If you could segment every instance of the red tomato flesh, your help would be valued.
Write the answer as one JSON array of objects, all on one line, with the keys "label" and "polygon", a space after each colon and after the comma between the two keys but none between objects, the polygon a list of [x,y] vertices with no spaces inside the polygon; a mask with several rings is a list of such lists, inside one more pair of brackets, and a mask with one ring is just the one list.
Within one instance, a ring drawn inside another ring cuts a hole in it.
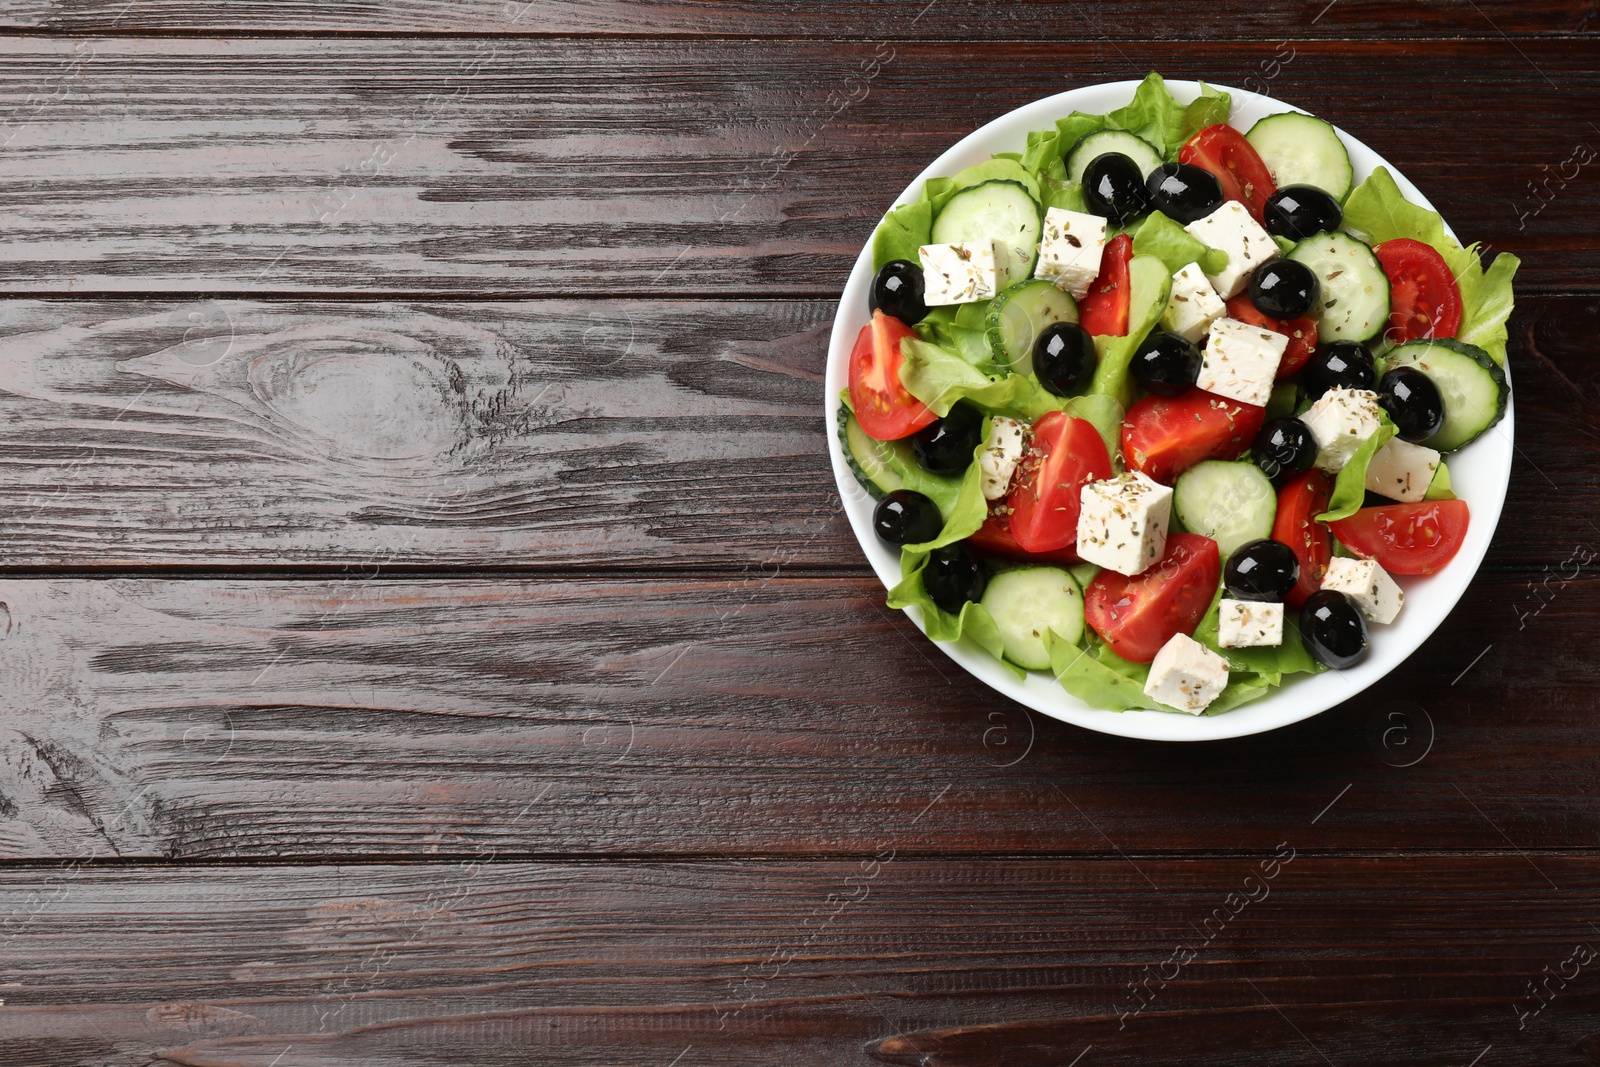
[{"label": "red tomato flesh", "polygon": [[1205,459],[1236,459],[1249,448],[1264,421],[1265,408],[1248,405],[1194,388],[1177,398],[1150,395],[1134,404],[1126,414],[1122,429],[1122,451],[1129,466],[1169,486],[1186,470]]},{"label": "red tomato flesh", "polygon": [[1217,124],[1198,131],[1179,151],[1178,161],[1199,166],[1217,178],[1226,199],[1240,201],[1259,224],[1264,222],[1264,208],[1267,200],[1276,190],[1270,171],[1244,135],[1227,124]]},{"label": "red tomato flesh", "polygon": [[1058,411],[1046,414],[1034,424],[1029,449],[1022,459],[1015,484],[1006,502],[1010,510],[1010,531],[1017,545],[1026,552],[1042,554],[1075,546],[1082,488],[1087,483],[1112,477],[1112,465],[1103,439],[1091,423]]},{"label": "red tomato flesh", "polygon": [[1176,633],[1191,634],[1208,610],[1221,576],[1221,559],[1215,541],[1197,534],[1169,533],[1163,559],[1137,576],[1129,577],[1104,569],[1091,582],[1085,594],[1085,620],[1117,655],[1132,662],[1149,663],[1162,647]]},{"label": "red tomato flesh", "polygon": [[901,340],[915,335],[910,326],[877,310],[858,336],[851,354],[849,368],[849,391],[855,418],[867,435],[878,440],[894,440],[908,436],[936,420],[936,414],[906,390],[899,376],[903,360],[900,348]]},{"label": "red tomato flesh", "polygon": [[1024,562],[1069,566],[1083,562],[1073,547],[1040,553],[1030,553],[1020,547],[1011,533],[1009,516],[1002,507],[990,513],[982,527],[967,539],[968,544],[979,553],[1003,559]]},{"label": "red tomato flesh", "polygon": [[1317,339],[1317,321],[1309,315],[1287,320],[1270,317],[1259,311],[1250,300],[1248,294],[1241,294],[1227,301],[1225,305],[1229,316],[1239,321],[1286,335],[1290,339],[1275,376],[1280,381],[1300,372],[1313,354]]},{"label": "red tomato flesh", "polygon": [[1090,335],[1125,336],[1128,328],[1130,304],[1128,265],[1132,257],[1132,238],[1127,234],[1119,234],[1106,245],[1103,252],[1100,272],[1083,299],[1078,301],[1079,323]]},{"label": "red tomato flesh", "polygon": [[1443,567],[1455,556],[1464,541],[1470,522],[1469,508],[1465,501],[1454,499],[1396,504],[1364,508],[1347,518],[1331,523],[1333,531],[1340,541],[1359,556],[1373,559],[1389,573],[1412,575],[1431,574]]},{"label": "red tomato flesh", "polygon": [[1291,547],[1299,564],[1299,580],[1286,599],[1288,607],[1299,609],[1311,594],[1319,590],[1331,557],[1331,540],[1328,526],[1314,517],[1326,511],[1333,489],[1333,480],[1321,470],[1311,470],[1294,477],[1279,490],[1276,515],[1271,538]]},{"label": "red tomato flesh", "polygon": [[1384,338],[1396,344],[1423,338],[1453,338],[1459,331],[1463,309],[1461,294],[1453,273],[1439,251],[1420,241],[1402,238],[1384,242],[1373,249],[1390,283],[1391,312]]}]

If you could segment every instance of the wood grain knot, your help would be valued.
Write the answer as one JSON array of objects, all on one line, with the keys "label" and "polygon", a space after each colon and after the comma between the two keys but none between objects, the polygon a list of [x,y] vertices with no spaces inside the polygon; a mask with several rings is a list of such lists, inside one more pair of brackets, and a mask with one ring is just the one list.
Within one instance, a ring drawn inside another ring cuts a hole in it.
[{"label": "wood grain knot", "polygon": [[410,310],[384,315],[370,317],[298,324],[261,333],[247,333],[254,314],[244,310],[233,320],[225,357],[196,362],[189,339],[119,364],[121,369],[225,400],[259,415],[276,436],[319,458],[372,461],[421,475],[456,466],[490,437],[514,389],[513,349],[489,331]]}]

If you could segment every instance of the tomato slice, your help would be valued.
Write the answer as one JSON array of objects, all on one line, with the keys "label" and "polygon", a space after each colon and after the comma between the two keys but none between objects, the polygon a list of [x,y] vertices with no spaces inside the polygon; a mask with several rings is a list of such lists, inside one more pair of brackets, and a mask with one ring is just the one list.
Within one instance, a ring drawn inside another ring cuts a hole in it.
[{"label": "tomato slice", "polygon": [[849,372],[849,391],[855,418],[867,435],[878,440],[894,440],[908,436],[936,420],[936,414],[906,390],[900,378],[902,362],[900,343],[904,338],[915,336],[914,331],[902,321],[875,310],[870,322],[859,334],[850,357]]},{"label": "tomato slice", "polygon": [[1333,488],[1333,480],[1321,470],[1311,470],[1292,478],[1279,491],[1272,538],[1290,547],[1299,562],[1299,581],[1286,599],[1288,607],[1299,609],[1310,595],[1319,589],[1331,557],[1331,541],[1328,526],[1314,517],[1326,511]]},{"label": "tomato slice", "polygon": [[1186,470],[1205,459],[1235,459],[1249,448],[1264,421],[1265,410],[1194,388],[1178,397],[1146,396],[1127,411],[1122,428],[1122,451],[1128,465],[1169,486]]},{"label": "tomato slice", "polygon": [[978,552],[1003,559],[1021,562],[1042,563],[1070,566],[1082,562],[1081,557],[1070,547],[1042,553],[1031,553],[1023,549],[1016,541],[1011,532],[1009,516],[1002,505],[991,512],[981,528],[967,539],[968,544]]},{"label": "tomato slice", "polygon": [[1118,235],[1108,242],[1103,251],[1100,272],[1083,299],[1078,302],[1079,324],[1092,335],[1125,336],[1128,328],[1130,304],[1128,265],[1132,257],[1132,238],[1126,233]]},{"label": "tomato slice", "polygon": [[1464,500],[1451,499],[1368,507],[1331,524],[1340,542],[1362,557],[1376,560],[1384,570],[1396,574],[1431,574],[1443,567],[1455,556],[1464,541],[1470,520],[1469,508]]},{"label": "tomato slice", "polygon": [[1439,252],[1431,246],[1418,240],[1401,238],[1378,244],[1373,250],[1390,282],[1391,311],[1384,338],[1396,344],[1423,338],[1453,338],[1459,330],[1463,311],[1462,297],[1453,273]]},{"label": "tomato slice", "polygon": [[1030,446],[1020,465],[1016,483],[1008,497],[1011,533],[1017,545],[1026,552],[1045,553],[1075,546],[1082,487],[1089,482],[1111,478],[1113,471],[1104,440],[1091,423],[1058,411],[1045,414],[1033,426]]},{"label": "tomato slice", "polygon": [[1314,353],[1317,337],[1317,321],[1308,315],[1289,320],[1278,319],[1265,315],[1250,301],[1248,294],[1241,294],[1226,301],[1228,316],[1236,320],[1286,335],[1290,339],[1275,376],[1277,380],[1283,380],[1300,371]]},{"label": "tomato slice", "polygon": [[1178,161],[1199,166],[1217,178],[1226,199],[1240,201],[1258,222],[1264,224],[1264,208],[1267,200],[1276,190],[1270,171],[1244,135],[1227,124],[1217,124],[1201,130],[1179,149]]},{"label": "tomato slice", "polygon": [[1170,638],[1178,633],[1191,634],[1208,610],[1221,576],[1221,559],[1215,541],[1195,533],[1169,533],[1161,562],[1132,578],[1104,569],[1091,582],[1085,594],[1085,620],[1118,656],[1133,662],[1149,663]]}]

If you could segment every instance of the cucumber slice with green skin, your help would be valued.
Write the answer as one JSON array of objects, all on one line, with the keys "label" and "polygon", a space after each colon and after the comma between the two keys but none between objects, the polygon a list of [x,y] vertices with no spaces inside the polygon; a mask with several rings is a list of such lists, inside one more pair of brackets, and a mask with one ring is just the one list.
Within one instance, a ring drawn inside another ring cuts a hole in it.
[{"label": "cucumber slice with green skin", "polygon": [[1065,165],[1068,176],[1074,182],[1081,182],[1084,171],[1094,158],[1107,153],[1117,153],[1130,157],[1139,168],[1142,176],[1146,177],[1163,162],[1161,154],[1153,145],[1134,134],[1125,131],[1103,130],[1083,136],[1066,154]]},{"label": "cucumber slice with green skin", "polygon": [[1441,452],[1455,451],[1479,437],[1503,418],[1510,395],[1510,386],[1503,369],[1482,348],[1450,339],[1432,339],[1406,343],[1391,350],[1385,358],[1389,366],[1409,365],[1421,370],[1439,389],[1445,410],[1445,419],[1440,429],[1423,443]]},{"label": "cucumber slice with green skin", "polygon": [[1286,257],[1301,263],[1313,270],[1320,284],[1318,336],[1321,343],[1339,340],[1363,342],[1378,336],[1386,326],[1390,311],[1389,282],[1378,260],[1368,246],[1345,233],[1323,233],[1299,242]]},{"label": "cucumber slice with green skin", "polygon": [[988,581],[981,602],[993,620],[1001,637],[1006,658],[1028,670],[1046,670],[1051,667],[1043,635],[1052,629],[1064,640],[1074,645],[1081,639],[1084,621],[1082,593],[1073,576],[1064,569],[1047,566],[1029,566],[1002,571]]},{"label": "cucumber slice with green skin", "polygon": [[989,302],[986,326],[988,339],[995,361],[1013,373],[1027,374],[1032,372],[1032,353],[1038,337],[1046,327],[1059,322],[1078,323],[1078,312],[1075,298],[1048,280],[1034,279],[1020,283],[1002,292]]},{"label": "cucumber slice with green skin", "polygon": [[904,487],[904,480],[898,472],[894,460],[895,453],[904,453],[898,457],[903,463],[915,463],[909,440],[895,441],[878,441],[868,436],[845,407],[841,406],[838,416],[838,436],[848,465],[859,483],[875,499],[882,500],[888,493]]},{"label": "cucumber slice with green skin", "polygon": [[1225,557],[1247,542],[1271,536],[1276,512],[1276,496],[1268,477],[1253,463],[1210,460],[1199,463],[1179,477],[1174,488],[1173,504],[1185,529],[1216,540],[1221,555]]},{"label": "cucumber slice with green skin", "polygon": [[957,244],[988,239],[995,241],[999,290],[1031,278],[1042,230],[1043,211],[1021,183],[997,178],[961,191],[950,198],[933,222],[930,238],[931,244]]},{"label": "cucumber slice with green skin", "polygon": [[1348,153],[1336,130],[1324,120],[1294,112],[1264,116],[1245,136],[1266,165],[1277,187],[1307,183],[1323,190],[1342,202],[1352,188],[1353,172]]}]

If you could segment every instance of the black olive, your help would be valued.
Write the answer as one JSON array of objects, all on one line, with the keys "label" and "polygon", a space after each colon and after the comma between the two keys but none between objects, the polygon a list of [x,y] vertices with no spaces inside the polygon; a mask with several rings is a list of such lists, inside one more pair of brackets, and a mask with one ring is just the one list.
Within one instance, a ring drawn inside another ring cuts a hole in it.
[{"label": "black olive", "polygon": [[912,440],[913,453],[919,464],[927,471],[937,474],[956,474],[967,468],[980,441],[983,414],[968,403],[957,403],[945,417],[916,432]]},{"label": "black olive", "polygon": [[1358,343],[1349,341],[1335,341],[1319,348],[1308,361],[1301,374],[1301,382],[1307,398],[1314,401],[1331,388],[1372,390],[1377,379],[1373,357],[1367,349]]},{"label": "black olive", "polygon": [[1112,152],[1095,157],[1086,167],[1082,179],[1082,192],[1089,212],[1106,218],[1115,225],[1123,225],[1151,210],[1151,195],[1138,165],[1128,156]]},{"label": "black olive", "polygon": [[1329,667],[1341,669],[1353,666],[1364,658],[1368,648],[1368,636],[1366,622],[1360,611],[1345,594],[1334,590],[1319,590],[1307,599],[1300,611],[1300,629],[1303,642],[1312,656]]},{"label": "black olive", "polygon": [[924,301],[924,275],[919,265],[905,260],[895,260],[887,263],[880,269],[875,277],[869,293],[869,311],[883,310],[887,314],[909,325],[919,322],[926,316],[928,309]]},{"label": "black olive", "polygon": [[1097,365],[1097,352],[1091,335],[1077,323],[1057,322],[1045,328],[1036,342],[1033,353],[1033,367],[1038,380],[1045,389],[1058,396],[1072,396],[1093,374]]},{"label": "black olive", "polygon": [[1334,232],[1342,221],[1342,210],[1338,201],[1324,190],[1310,185],[1291,185],[1279,189],[1268,198],[1264,210],[1265,226],[1269,233],[1292,240],[1302,240],[1323,232]]},{"label": "black olive", "polygon": [[943,518],[937,505],[925,495],[906,489],[899,489],[891,492],[876,505],[873,517],[874,529],[880,539],[894,545],[919,544],[933,540],[943,528]]},{"label": "black olive", "polygon": [[1234,599],[1264,602],[1282,602],[1296,586],[1299,576],[1299,563],[1292,549],[1279,541],[1263,538],[1243,544],[1229,557],[1224,573],[1224,583],[1227,594]]},{"label": "black olive", "polygon": [[1149,176],[1146,182],[1154,207],[1178,222],[1186,224],[1208,216],[1225,202],[1220,183],[1215,176],[1195,165],[1184,163],[1171,162],[1160,165]]},{"label": "black olive", "polygon": [[1386,372],[1378,386],[1379,402],[1396,425],[1399,437],[1410,442],[1420,442],[1430,437],[1438,431],[1445,419],[1445,407],[1438,387],[1425,373],[1411,366],[1397,366]]},{"label": "black olive", "polygon": [[1141,344],[1133,358],[1131,369],[1136,380],[1149,392],[1160,396],[1173,397],[1183,394],[1195,384],[1202,365],[1202,355],[1195,345],[1179,335],[1171,333],[1154,333]]},{"label": "black olive", "polygon": [[1252,460],[1276,485],[1280,485],[1290,477],[1311,469],[1319,450],[1316,440],[1304,423],[1296,418],[1280,418],[1266,423],[1255,437],[1252,447]]},{"label": "black olive", "polygon": [[947,612],[958,614],[966,602],[980,600],[987,582],[979,564],[963,542],[933,550],[930,554],[922,574],[924,589],[935,605]]},{"label": "black olive", "polygon": [[1293,260],[1277,259],[1265,264],[1253,272],[1249,286],[1250,300],[1257,310],[1270,317],[1281,319],[1293,319],[1307,314],[1316,303],[1320,290],[1319,282],[1311,268]]}]

